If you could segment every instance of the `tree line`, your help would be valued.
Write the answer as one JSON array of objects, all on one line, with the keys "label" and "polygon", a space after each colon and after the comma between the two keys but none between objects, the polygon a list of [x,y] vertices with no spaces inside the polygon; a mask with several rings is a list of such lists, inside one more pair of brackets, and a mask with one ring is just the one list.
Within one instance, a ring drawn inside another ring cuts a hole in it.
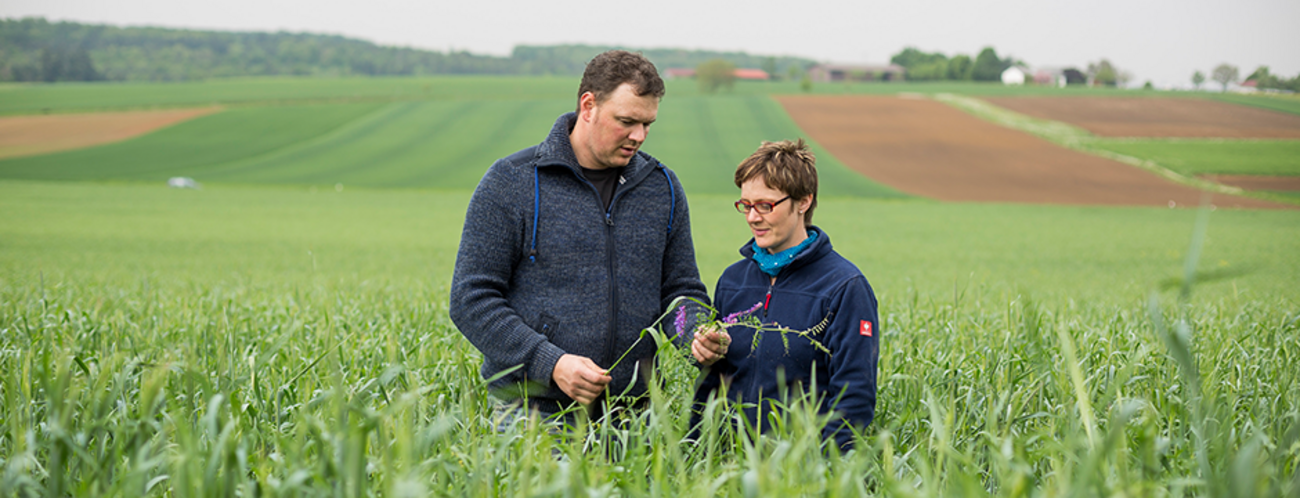
[{"label": "tree line", "polygon": [[588,62],[596,55],[607,50],[621,48],[640,52],[653,62],[660,71],[670,68],[695,68],[702,64],[715,61],[725,61],[735,67],[763,69],[776,78],[794,68],[800,71],[816,63],[811,59],[797,57],[752,55],[744,52],[729,52],[664,48],[635,49],[625,47],[601,45],[579,45],[527,46],[515,46],[512,52],[511,59],[519,62],[521,74],[539,74],[580,75]]},{"label": "tree line", "polygon": [[[1004,58],[999,56],[993,47],[984,47],[974,58],[965,54],[956,54],[950,57],[940,52],[927,53],[914,47],[907,47],[891,57],[890,62],[906,69],[905,78],[910,81],[1000,81],[1003,71],[1013,66],[1027,66],[1024,61],[1009,56]],[[1070,84],[1089,84],[1103,86],[1122,86],[1132,78],[1130,74],[1117,68],[1107,58],[1088,64],[1085,70],[1070,67],[1060,70]]]},{"label": "tree line", "polygon": [[1256,88],[1263,90],[1284,90],[1294,92],[1300,92],[1300,73],[1289,79],[1285,77],[1272,74],[1268,66],[1260,66],[1251,74],[1247,77],[1245,81],[1254,81],[1256,84]]},{"label": "tree line", "polygon": [[[1272,74],[1268,66],[1260,66],[1246,78],[1245,83],[1253,82],[1255,88],[1259,90],[1289,92],[1300,92],[1300,74],[1290,79],[1285,77]],[[1235,66],[1226,63],[1222,63],[1215,67],[1211,72],[1210,78],[1221,85],[1221,91],[1227,92],[1228,85],[1239,81],[1239,69]],[[1206,81],[1206,76],[1198,70],[1193,73],[1191,80],[1195,88],[1199,89]]]},{"label": "tree line", "polygon": [[[50,22],[42,18],[0,19],[0,81],[181,81],[223,77],[289,75],[314,76],[391,76],[454,74],[580,75],[588,61],[596,54],[615,47],[580,45],[542,46],[517,46],[509,57],[478,55],[463,51],[436,51],[378,45],[367,41],[334,35],[279,32],[232,32],[143,27],[123,27],[65,22]],[[789,57],[762,57],[739,52],[692,51],[669,49],[649,49],[641,51],[659,67],[692,67],[706,60],[723,59],[741,67],[759,67],[769,62],[782,67],[811,65],[811,60]]]},{"label": "tree line", "polygon": [[890,62],[906,69],[906,79],[912,81],[934,81],[943,80],[966,81],[999,81],[1004,70],[1021,62],[1011,58],[1000,58],[993,47],[985,47],[973,58],[964,54],[957,54],[951,57],[939,52],[927,53],[913,47],[907,47],[891,57]]}]

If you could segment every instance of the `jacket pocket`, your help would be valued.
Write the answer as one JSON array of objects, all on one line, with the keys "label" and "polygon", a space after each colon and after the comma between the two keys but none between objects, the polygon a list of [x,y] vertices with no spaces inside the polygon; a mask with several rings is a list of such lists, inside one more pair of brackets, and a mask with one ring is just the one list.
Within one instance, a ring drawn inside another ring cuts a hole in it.
[{"label": "jacket pocket", "polygon": [[553,339],[558,327],[559,320],[556,318],[546,313],[541,313],[538,319],[535,329],[549,340]]}]

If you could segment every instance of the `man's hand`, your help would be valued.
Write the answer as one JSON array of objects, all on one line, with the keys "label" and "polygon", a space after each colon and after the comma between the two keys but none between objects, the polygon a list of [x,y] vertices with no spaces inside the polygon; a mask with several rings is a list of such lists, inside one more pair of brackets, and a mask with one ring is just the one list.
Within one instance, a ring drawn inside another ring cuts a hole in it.
[{"label": "man's hand", "polygon": [[589,358],[570,354],[565,354],[560,357],[553,370],[553,379],[563,392],[573,399],[584,405],[590,405],[605,388],[612,379],[605,370],[601,368]]},{"label": "man's hand", "polygon": [[724,356],[728,349],[731,338],[727,332],[712,326],[707,326],[696,331],[691,348],[692,355],[702,365],[707,366],[713,364]]}]

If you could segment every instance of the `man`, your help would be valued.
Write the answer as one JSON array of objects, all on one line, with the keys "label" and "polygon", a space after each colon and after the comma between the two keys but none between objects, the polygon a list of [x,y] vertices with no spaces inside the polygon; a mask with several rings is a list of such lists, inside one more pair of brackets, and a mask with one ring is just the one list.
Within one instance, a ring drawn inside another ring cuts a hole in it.
[{"label": "man", "polygon": [[[587,66],[579,88],[577,111],[559,116],[545,141],[495,162],[482,179],[469,204],[451,287],[450,316],[466,338],[484,354],[483,377],[500,376],[489,386],[504,401],[526,400],[529,408],[548,416],[567,409],[575,401],[586,406],[605,396],[633,399],[645,393],[644,381],[655,347],[652,339],[639,340],[641,330],[653,322],[676,296],[689,296],[707,303],[707,295],[696,268],[685,193],[673,173],[641,149],[666,89],[653,64],[639,54],[613,50],[596,56]],[[614,370],[609,369],[626,351],[627,356]]]}]

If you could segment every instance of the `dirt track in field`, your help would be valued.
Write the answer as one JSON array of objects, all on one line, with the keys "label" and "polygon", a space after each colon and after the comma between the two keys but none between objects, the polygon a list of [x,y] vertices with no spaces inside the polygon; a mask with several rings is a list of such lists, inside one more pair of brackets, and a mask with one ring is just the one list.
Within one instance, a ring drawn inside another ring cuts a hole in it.
[{"label": "dirt track in field", "polygon": [[1203,175],[1202,177],[1212,181],[1249,190],[1290,191],[1300,191],[1300,177],[1274,176],[1250,175]]},{"label": "dirt track in field", "polygon": [[[1091,205],[1124,205],[1167,206],[1172,201],[1180,206],[1199,206],[1203,192],[1171,182],[1136,167],[1066,149],[1028,134],[994,125],[936,101],[879,96],[784,96],[776,98],[802,129],[845,164],[875,180],[911,194],[947,201],[972,201]],[[1291,207],[1248,198],[1215,195],[1212,202],[1218,206],[1283,208]]]},{"label": "dirt track in field", "polygon": [[1004,97],[983,99],[993,104],[1029,116],[1072,124],[1104,137],[1206,137],[1229,138],[1300,138],[1300,116],[1264,109],[1193,98],[1051,97]]},{"label": "dirt track in field", "polygon": [[76,114],[0,117],[0,159],[19,156],[32,155],[92,146],[128,139],[174,124],[218,111],[216,107],[206,108]]}]

